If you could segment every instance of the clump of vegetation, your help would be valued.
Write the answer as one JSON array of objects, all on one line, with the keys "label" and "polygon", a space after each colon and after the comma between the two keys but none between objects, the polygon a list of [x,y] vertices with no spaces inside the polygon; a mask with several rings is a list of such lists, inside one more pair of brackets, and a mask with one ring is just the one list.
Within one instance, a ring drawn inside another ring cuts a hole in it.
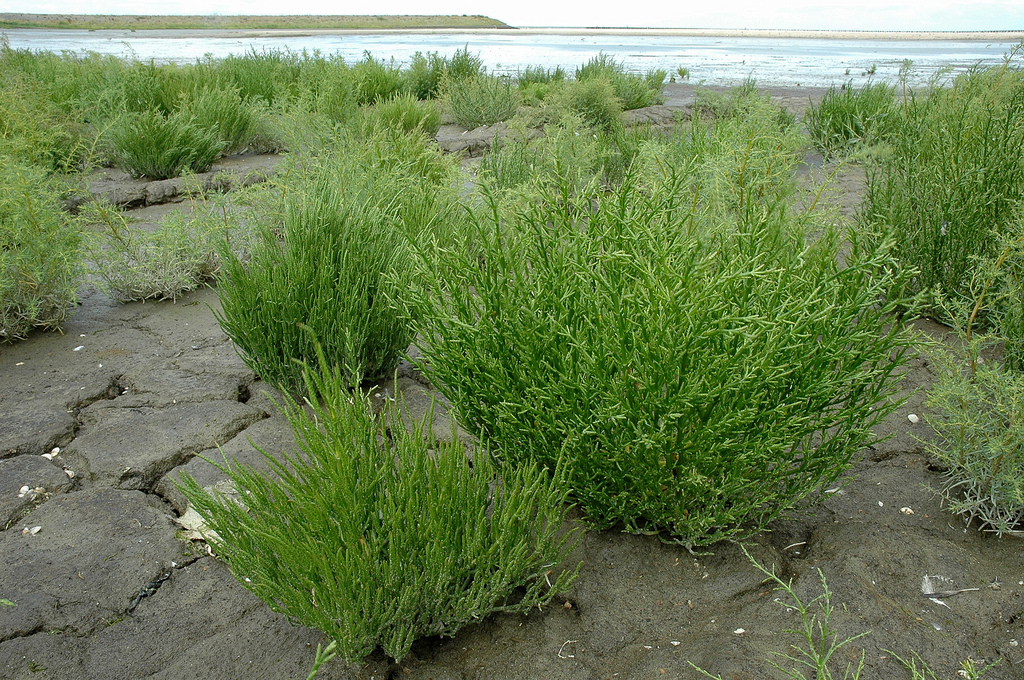
[{"label": "clump of vegetation", "polygon": [[166,116],[156,109],[138,114],[126,114],[109,133],[109,142],[112,154],[120,166],[134,177],[141,178],[162,179],[179,176],[186,173],[205,172],[221,154],[223,143],[216,131],[198,126],[186,112],[176,112]]},{"label": "clump of vegetation", "polygon": [[363,59],[352,67],[352,76],[354,80],[354,91],[356,103],[360,105],[368,105],[380,101],[385,101],[397,95],[402,90],[402,78],[400,70],[394,63],[389,64],[373,57],[370,53],[366,52]]},{"label": "clump of vegetation", "polygon": [[661,70],[653,70],[644,75],[630,73],[625,70],[624,66],[608,55],[601,53],[576,70],[576,80],[582,83],[589,80],[604,79],[611,84],[624,110],[636,109],[663,103],[664,99],[661,90],[667,74]]},{"label": "clump of vegetation", "polygon": [[918,296],[929,312],[951,323],[937,299],[950,298],[971,305],[975,298],[970,287],[976,260],[995,257],[1003,237],[1011,229],[1024,196],[1024,97],[1024,72],[1013,63],[1021,53],[1016,49],[1001,67],[976,69],[957,77],[949,87],[931,87],[925,97],[909,92],[899,108],[899,123],[889,137],[889,152],[869,170],[866,197],[861,220],[865,232],[874,233],[877,241],[892,239],[901,269],[911,274],[890,295],[896,299]]},{"label": "clump of vegetation", "polygon": [[[941,494],[951,511],[970,520],[978,519],[984,529],[998,533],[1024,535],[1024,373],[1020,353],[1024,340],[1020,332],[1020,321],[1024,304],[1020,274],[1024,267],[1024,219],[1016,223],[1015,238],[1006,241],[998,257],[981,261],[974,274],[971,288],[977,297],[973,305],[954,307],[951,302],[948,316],[963,321],[958,328],[966,350],[966,363],[958,353],[938,352],[939,377],[928,396],[928,404],[937,414],[926,418],[939,437],[929,444],[929,451],[946,470]],[[984,310],[992,315],[993,335],[979,337],[974,332],[974,324]],[[983,361],[982,348],[1000,343],[1004,349],[1005,363]]]},{"label": "clump of vegetation", "polygon": [[314,346],[302,326],[307,326],[321,339],[330,361],[359,367],[368,380],[389,374],[414,337],[399,305],[413,272],[404,234],[427,231],[438,219],[446,189],[434,182],[436,170],[422,147],[424,136],[383,132],[371,133],[368,140],[338,139],[338,155],[311,162],[305,174],[288,188],[282,240],[267,229],[253,246],[249,263],[229,252],[222,253],[223,273],[218,289],[223,311],[218,316],[225,333],[235,341],[248,365],[266,381],[293,389],[300,385],[300,371],[294,360],[312,360]]},{"label": "clump of vegetation", "polygon": [[446,82],[443,89],[446,103],[455,123],[467,129],[473,129],[485,125],[491,125],[508,119],[515,115],[520,103],[519,89],[508,78],[486,75],[479,75],[456,81]]},{"label": "clump of vegetation", "polygon": [[482,60],[478,54],[470,53],[467,46],[459,49],[449,58],[442,56],[435,52],[424,54],[418,52],[413,55],[409,67],[403,74],[403,78],[405,90],[420,100],[434,99],[441,94],[442,86],[445,81],[456,82],[483,75],[484,69]]},{"label": "clump of vegetation", "polygon": [[231,153],[239,151],[247,147],[257,128],[258,116],[252,107],[243,102],[237,91],[230,89],[214,89],[204,88],[185,100],[183,108],[191,117],[193,123],[202,129],[215,131],[220,141],[222,153]]},{"label": "clump of vegetation", "polygon": [[595,129],[608,132],[621,126],[621,116],[623,105],[610,81],[605,78],[592,78],[564,85],[556,96],[557,102],[561,103]]},{"label": "clump of vegetation", "polygon": [[433,102],[420,102],[411,94],[399,94],[388,100],[379,102],[375,105],[371,115],[374,122],[406,133],[418,130],[433,138],[439,129],[441,120],[439,112]]},{"label": "clump of vegetation", "polygon": [[214,278],[221,268],[218,250],[227,246],[244,258],[248,250],[251,232],[226,214],[210,207],[199,207],[190,214],[175,212],[166,217],[155,231],[147,231],[133,227],[115,207],[93,202],[80,211],[76,221],[91,233],[85,243],[96,274],[100,277],[103,290],[112,298],[122,303],[149,299],[172,300]]},{"label": "clump of vegetation", "polygon": [[76,299],[77,280],[81,270],[80,239],[78,231],[67,221],[56,202],[56,191],[39,168],[26,165],[0,153],[0,343],[24,338],[31,329],[59,329]]},{"label": "clump of vegetation", "polygon": [[556,175],[526,205],[505,213],[496,200],[471,223],[465,246],[442,254],[444,276],[424,270],[426,286],[413,292],[422,320],[416,324],[424,340],[422,369],[452,402],[463,427],[490,440],[505,461],[565,465],[574,497],[595,526],[623,525],[627,531],[658,531],[690,546],[753,533],[840,475],[873,437],[871,427],[892,410],[896,376],[910,342],[890,316],[894,305],[878,305],[879,294],[891,284],[883,272],[892,263],[885,249],[867,250],[855,244],[842,268],[837,261],[843,235],[813,212],[790,212],[791,164],[778,156],[784,142],[775,111],[751,105],[747,113],[682,138],[677,157],[668,154],[647,179],[629,175],[620,187],[605,193],[594,182],[582,187]]},{"label": "clump of vegetation", "polygon": [[830,87],[819,104],[811,104],[805,115],[805,121],[810,135],[817,149],[827,157],[845,156],[856,149],[880,143],[888,139],[896,125],[899,112],[896,107],[894,86],[881,82],[867,84],[856,90],[851,83]]},{"label": "clump of vegetation", "polygon": [[925,417],[939,437],[929,445],[929,452],[946,470],[941,494],[951,512],[964,516],[967,521],[978,519],[983,528],[1000,534],[1024,534],[1024,374],[1006,370],[997,364],[985,363],[966,373],[962,363],[951,357],[940,357],[942,372],[928,396],[928,404],[938,415]]},{"label": "clump of vegetation", "polygon": [[[318,372],[305,372],[306,402],[301,405],[287,396],[284,408],[297,440],[297,450],[281,462],[268,456],[272,474],[264,476],[232,460],[223,463],[245,505],[201,488],[195,480],[185,474],[182,490],[209,526],[208,539],[239,581],[275,611],[328,634],[341,658],[356,663],[378,648],[400,662],[418,637],[453,634],[493,612],[525,612],[541,606],[569,587],[579,567],[549,576],[574,545],[572,534],[561,532],[566,510],[562,471],[550,475],[534,466],[497,469],[485,447],[475,448],[471,462],[460,444],[435,440],[429,425],[417,424],[409,432],[397,415],[387,421],[374,420],[368,396],[348,390],[341,370],[330,368],[321,352]],[[358,369],[349,367],[343,373],[358,377]]]}]

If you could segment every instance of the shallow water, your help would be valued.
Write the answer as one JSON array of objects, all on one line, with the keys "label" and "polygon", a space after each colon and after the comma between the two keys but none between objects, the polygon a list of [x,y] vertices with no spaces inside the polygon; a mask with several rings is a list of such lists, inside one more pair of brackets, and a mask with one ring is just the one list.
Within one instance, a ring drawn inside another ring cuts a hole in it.
[{"label": "shallow water", "polygon": [[735,85],[751,77],[763,86],[821,87],[852,80],[856,85],[871,78],[894,80],[906,58],[914,62],[910,82],[921,83],[947,69],[954,74],[976,65],[997,65],[1017,43],[958,40],[903,40],[723,37],[627,34],[560,34],[514,31],[463,33],[422,33],[285,35],[263,36],[251,32],[215,30],[167,31],[7,29],[4,33],[12,48],[50,51],[93,52],[156,62],[190,62],[208,55],[216,58],[266,50],[314,51],[339,55],[348,62],[358,61],[367,50],[376,57],[407,63],[416,51],[450,54],[463,46],[480,55],[491,72],[512,73],[527,66],[562,67],[570,72],[602,51],[634,70],[663,69],[672,75],[680,66],[689,70],[691,82],[712,85]]}]

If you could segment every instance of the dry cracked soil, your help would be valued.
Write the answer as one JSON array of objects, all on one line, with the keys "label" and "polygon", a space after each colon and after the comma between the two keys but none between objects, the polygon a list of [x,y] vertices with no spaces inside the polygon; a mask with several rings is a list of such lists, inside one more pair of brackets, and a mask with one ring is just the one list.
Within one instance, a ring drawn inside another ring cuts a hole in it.
[{"label": "dry cracked soil", "polygon": [[[292,431],[270,402],[274,393],[244,365],[214,319],[217,292],[202,288],[173,302],[118,304],[88,284],[63,333],[35,334],[23,342],[0,347],[0,622],[0,678],[69,680],[305,678],[324,635],[271,612],[176,522],[188,505],[173,483],[183,469],[207,487],[223,481],[223,474],[202,459],[223,451],[253,465],[264,464],[254,445],[274,455],[292,450]],[[924,392],[934,376],[925,356],[915,360],[903,386],[907,402],[881,426],[889,439],[865,452],[840,489],[821,495],[802,513],[743,543],[753,558],[776,569],[806,603],[821,594],[824,574],[835,606],[830,622],[841,639],[867,633],[835,654],[834,669],[864,659],[862,678],[911,678],[895,657],[921,656],[939,678],[955,678],[963,660],[997,664],[985,677],[1004,680],[1024,677],[1024,541],[986,534],[943,511],[935,491],[942,479],[924,450],[931,433],[924,420]],[[731,680],[783,677],[769,665],[801,642],[790,630],[801,625],[792,603],[757,571],[736,543],[717,544],[700,555],[650,537],[605,531],[586,533],[571,560],[583,566],[567,597],[527,616],[493,615],[450,638],[421,639],[401,665],[374,654],[360,668],[333,661],[320,670],[323,679],[698,678],[690,662]],[[391,389],[402,394],[413,412],[425,413],[434,394],[406,364]],[[831,197],[851,213],[863,187],[862,170],[842,169]],[[934,600],[921,594],[925,575],[946,590],[977,589]],[[917,329],[935,339],[949,338],[947,328],[922,320]],[[779,93],[781,102],[799,108],[805,93]],[[822,173],[819,159],[812,159],[804,173]],[[434,414],[441,429],[448,420],[442,407]]]}]

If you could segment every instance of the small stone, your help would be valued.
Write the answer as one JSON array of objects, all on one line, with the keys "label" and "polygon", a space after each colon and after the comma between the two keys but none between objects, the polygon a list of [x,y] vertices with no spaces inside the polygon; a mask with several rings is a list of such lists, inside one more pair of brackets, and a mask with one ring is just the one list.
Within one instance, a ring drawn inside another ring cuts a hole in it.
[{"label": "small stone", "polygon": [[882,501],[878,501],[879,508],[880,507],[884,507],[884,503]]},{"label": "small stone", "polygon": [[916,414],[912,413],[907,415],[907,417],[909,421],[913,424],[917,424],[920,420],[919,416]]},{"label": "small stone", "polygon": [[77,352],[85,348],[83,347],[85,346],[77,346],[71,351]]}]

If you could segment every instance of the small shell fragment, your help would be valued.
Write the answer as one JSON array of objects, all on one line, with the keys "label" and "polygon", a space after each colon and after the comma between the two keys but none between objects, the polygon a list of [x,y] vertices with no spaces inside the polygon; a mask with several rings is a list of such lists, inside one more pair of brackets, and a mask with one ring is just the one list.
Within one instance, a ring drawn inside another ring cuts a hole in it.
[{"label": "small shell fragment", "polygon": [[61,450],[60,447],[55,447],[51,450],[50,454],[54,456],[59,455]]},{"label": "small shell fragment", "polygon": [[75,474],[74,470],[66,469],[64,471],[66,475],[70,478],[74,478]]},{"label": "small shell fragment", "polygon": [[733,631],[735,635],[741,635],[745,633],[746,632],[744,628],[737,628],[737,629]]},{"label": "small shell fragment", "polygon": [[71,351],[77,352],[85,348],[83,347],[85,346],[81,345],[76,347]]},{"label": "small shell fragment", "polygon": [[913,424],[919,423],[920,419],[918,415],[913,413],[909,413],[907,417],[909,421]]},{"label": "small shell fragment", "polygon": [[678,646],[682,643],[680,641],[674,641],[676,640],[670,641],[670,643],[672,646]]},{"label": "small shell fragment", "polygon": [[28,493],[30,489],[27,485],[23,485],[19,490],[19,495],[24,495]]},{"label": "small shell fragment", "polygon": [[913,515],[914,513],[913,509],[909,507],[905,506],[899,509],[902,514],[909,515]]},{"label": "small shell fragment", "polygon": [[39,533],[42,527],[40,526],[35,526],[30,528],[28,527],[23,528],[22,533],[26,535],[35,535]]}]

